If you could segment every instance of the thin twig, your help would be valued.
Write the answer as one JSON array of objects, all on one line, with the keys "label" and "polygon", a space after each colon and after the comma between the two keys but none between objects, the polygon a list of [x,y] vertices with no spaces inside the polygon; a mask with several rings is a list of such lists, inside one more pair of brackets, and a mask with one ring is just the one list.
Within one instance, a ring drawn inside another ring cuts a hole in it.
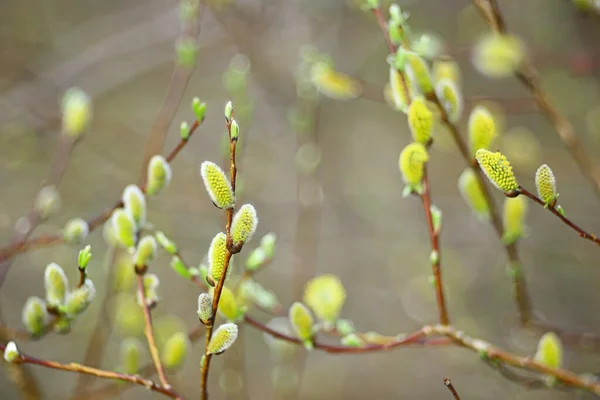
[{"label": "thin twig", "polygon": [[520,185],[518,189],[519,194],[523,195],[531,199],[543,207],[549,210],[553,214],[557,217],[565,224],[572,229],[577,232],[580,237],[591,241],[600,246],[600,239],[594,234],[588,233],[558,211],[556,208],[546,204],[545,202],[529,191]]},{"label": "thin twig", "polygon": [[[72,363],[64,364],[52,361],[44,360],[36,358],[20,353],[14,363],[30,364],[42,366],[47,368],[83,374],[94,376],[100,378],[116,380],[131,383],[142,386],[149,390],[163,394],[174,399],[180,399],[180,397],[170,388],[158,384],[152,381],[136,375],[129,375],[95,368],[76,363]],[[6,346],[0,343],[0,351],[4,351]]]},{"label": "thin twig", "polygon": [[436,299],[439,316],[439,320],[442,325],[446,325],[449,324],[449,318],[444,295],[443,284],[440,265],[441,263],[441,250],[439,244],[439,231],[436,231],[432,215],[431,193],[427,173],[427,166],[424,166],[424,174],[422,182],[423,186],[423,192],[419,197],[421,198],[427,222],[427,226],[430,238],[432,251],[434,254],[432,261],[433,276],[435,281]]},{"label": "thin twig", "polygon": [[445,386],[446,386],[453,396],[454,399],[456,400],[460,400],[460,397],[449,378],[445,378],[443,382],[444,382]]},{"label": "thin twig", "polygon": [[[136,268],[136,277],[139,296],[140,300],[142,303],[142,307],[145,325],[144,332],[153,362],[155,366],[161,384],[165,387],[171,389],[171,387],[166,376],[155,340],[153,330],[151,313],[147,301],[143,279],[144,274],[145,268]],[[137,271],[144,271],[144,272],[139,272]]]},{"label": "thin twig", "polygon": [[[526,87],[530,90],[539,108],[555,128],[559,138],[566,146],[569,152],[584,176],[590,183],[597,197],[600,198],[600,168],[595,164],[582,143],[576,134],[573,126],[569,120],[561,113],[544,90],[537,70],[529,57],[526,57],[519,70],[515,72],[516,78]],[[495,32],[502,33],[507,33],[506,24],[496,0],[473,0],[474,5],[476,6],[485,20]]]}]

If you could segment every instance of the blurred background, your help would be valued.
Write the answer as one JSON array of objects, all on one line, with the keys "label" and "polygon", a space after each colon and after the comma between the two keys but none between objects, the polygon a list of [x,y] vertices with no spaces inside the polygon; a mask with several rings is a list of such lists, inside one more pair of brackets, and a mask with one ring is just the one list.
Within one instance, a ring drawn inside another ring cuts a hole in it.
[{"label": "blurred background", "polygon": [[[213,235],[224,227],[223,215],[212,205],[199,176],[199,164],[207,159],[225,166],[223,104],[233,98],[241,128],[238,161],[242,201],[254,204],[260,219],[257,238],[272,230],[279,237],[274,261],[257,275],[257,281],[274,292],[284,307],[301,298],[305,282],[318,274],[338,274],[349,294],[341,316],[352,320],[359,332],[374,331],[388,335],[411,332],[437,320],[434,292],[429,283],[429,239],[419,199],[401,197],[403,183],[397,166],[400,151],[411,140],[405,116],[386,105],[381,91],[388,79],[387,48],[373,15],[361,11],[354,0],[207,0],[200,22],[189,24],[183,35],[199,37],[196,64],[192,71],[175,63],[175,43],[182,35],[177,1],[3,0],[0,9],[0,242],[9,244],[19,218],[27,214],[42,182],[47,178],[61,136],[59,100],[67,87],[80,86],[94,98],[94,125],[75,146],[59,186],[62,208],[36,230],[36,234],[58,232],[72,217],[92,218],[113,204],[127,184],[138,182],[149,132],[168,132],[162,155],[178,143],[180,122],[193,120],[189,105],[195,95],[208,104],[207,120],[172,165],[174,175],[170,187],[149,202],[149,220],[178,243],[186,260],[196,266],[203,260]],[[476,354],[460,348],[407,348],[367,355],[331,355],[316,351],[283,360],[272,355],[260,331],[245,326],[233,349],[212,361],[210,379],[211,399],[450,399],[442,380],[449,376],[464,399],[591,399],[577,392],[527,391],[482,363]],[[556,174],[561,203],[568,216],[592,232],[600,232],[599,201],[551,126],[536,110],[530,94],[514,79],[491,80],[477,73],[470,60],[470,48],[488,29],[469,0],[400,0],[397,4],[410,13],[412,30],[437,35],[461,66],[466,104],[462,128],[471,107],[483,101],[498,114],[503,128],[496,144],[512,162],[520,183],[533,191],[533,176],[539,164],[548,163]],[[520,330],[503,248],[489,224],[476,220],[460,195],[456,182],[465,166],[449,135],[441,131],[432,150],[429,172],[434,203],[443,211],[442,266],[451,320],[459,329],[523,356],[534,352],[540,335]],[[551,97],[572,123],[592,158],[600,164],[600,28],[598,17],[582,15],[566,0],[500,0],[509,27],[523,39]],[[599,250],[590,242],[581,239],[545,210],[530,202],[527,235],[518,245],[536,317],[573,332],[600,332]],[[99,228],[84,241],[92,245],[94,257],[89,269],[99,295],[68,336],[52,334],[39,341],[17,343],[24,353],[62,362],[82,362],[93,333],[106,334],[106,347],[97,348],[98,367],[114,370],[119,364],[119,345],[126,336],[143,336],[124,305],[134,291],[124,276],[115,287],[120,255],[109,251]],[[52,260],[62,265],[72,282],[77,279],[76,255],[80,247],[60,245],[17,256],[0,293],[0,309],[5,325],[22,330],[21,309],[28,296],[43,296],[43,269]],[[339,102],[301,90],[294,79],[303,48],[309,45],[330,56],[338,69],[367,83],[371,97]],[[163,254],[150,267],[161,278],[160,303],[153,313],[160,333],[197,327],[196,300],[200,290],[176,275]],[[27,366],[46,399],[68,399],[78,383],[76,374]],[[201,345],[196,342],[183,367],[171,375],[174,386],[187,398],[198,398]],[[567,349],[564,367],[579,372],[600,372],[600,361],[591,349]],[[0,398],[7,400],[24,398],[5,373],[0,375]],[[137,386],[105,398],[163,398]],[[106,381],[86,380],[86,388],[105,386]],[[255,309],[251,313],[266,324],[270,317]],[[250,251],[245,248],[236,263],[239,268]],[[501,192],[493,191],[499,205],[504,200]]]}]

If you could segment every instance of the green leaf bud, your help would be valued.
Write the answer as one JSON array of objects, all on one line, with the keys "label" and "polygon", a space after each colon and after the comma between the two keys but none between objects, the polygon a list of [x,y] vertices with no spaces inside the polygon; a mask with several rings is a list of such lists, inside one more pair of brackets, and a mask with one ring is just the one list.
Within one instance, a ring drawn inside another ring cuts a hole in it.
[{"label": "green leaf bud", "polygon": [[134,337],[128,337],[121,342],[120,350],[121,362],[122,368],[124,373],[132,375],[136,375],[139,371],[143,349],[143,345],[139,339]]},{"label": "green leaf bud", "polygon": [[225,106],[224,110],[224,114],[227,121],[231,121],[233,113],[233,105],[231,101],[228,101]]},{"label": "green leaf bud", "polygon": [[336,330],[340,335],[345,336],[355,332],[355,328],[353,322],[349,320],[345,319],[340,319],[336,321]]},{"label": "green leaf bud", "polygon": [[[143,276],[143,281],[144,293],[146,300],[146,305],[151,306],[156,303],[159,299],[157,291],[160,284],[160,281],[157,275],[148,273]],[[142,297],[138,290],[137,294],[138,304],[143,307]]]},{"label": "green leaf bud", "polygon": [[522,238],[526,232],[525,221],[524,223],[527,210],[527,199],[523,196],[519,196],[514,198],[506,198],[504,203],[503,214],[503,220],[504,230],[503,241],[507,244],[511,244]]},{"label": "green leaf bud", "polygon": [[34,205],[35,210],[37,211],[42,219],[45,219],[55,213],[60,209],[61,203],[61,198],[55,186],[51,185],[52,186],[45,186],[41,188],[36,197]]},{"label": "green leaf bud", "polygon": [[504,155],[499,152],[491,152],[482,148],[477,150],[475,156],[480,166],[487,177],[496,187],[506,193],[516,190],[520,187],[519,186],[512,170],[512,167]]},{"label": "green leaf bud", "polygon": [[442,224],[442,213],[440,209],[436,206],[435,205],[431,205],[430,207],[430,211],[432,220],[433,229],[435,234],[439,234]]},{"label": "green leaf bud", "polygon": [[250,241],[257,228],[258,220],[255,208],[250,204],[243,204],[235,214],[232,221],[231,230],[231,235],[234,243],[245,243]]},{"label": "green leaf bud", "polygon": [[215,164],[209,161],[206,161],[201,164],[200,172],[207,191],[214,205],[221,209],[227,209],[232,208],[235,204],[235,197],[230,183],[222,169]]},{"label": "green leaf bud", "polygon": [[180,125],[180,136],[181,140],[187,141],[189,139],[190,133],[190,128],[189,124],[185,121],[182,121]]},{"label": "green leaf bud", "polygon": [[364,344],[362,340],[359,336],[354,333],[349,333],[351,334],[344,335],[341,339],[341,344],[348,347],[362,347]]},{"label": "green leaf bud", "polygon": [[156,239],[153,236],[147,235],[140,239],[135,253],[134,260],[135,265],[139,267],[144,266],[148,266],[154,259],[156,255],[157,247]]},{"label": "green leaf bud", "polygon": [[198,303],[197,314],[201,322],[205,324],[209,321],[212,315],[212,304],[213,300],[212,296],[208,293],[201,293],[198,298]]},{"label": "green leaf bud", "polygon": [[232,120],[230,128],[230,139],[233,140],[238,140],[239,132],[239,125],[235,119],[233,120]]},{"label": "green leaf bud", "polygon": [[213,334],[209,342],[207,349],[207,354],[217,355],[222,353],[232,346],[237,338],[238,334],[238,326],[233,323],[226,323],[219,326]]},{"label": "green leaf bud", "polygon": [[466,168],[459,178],[458,185],[463,198],[477,218],[481,220],[488,220],[490,216],[490,213],[487,200],[476,174],[471,168]]},{"label": "green leaf bud", "polygon": [[183,332],[177,332],[170,337],[165,344],[162,353],[162,360],[165,367],[169,369],[174,369],[182,366],[191,347],[191,343],[187,335]]},{"label": "green leaf bud", "polygon": [[427,59],[431,60],[439,57],[443,50],[444,46],[440,38],[436,36],[429,34],[424,33],[420,35],[415,39],[411,41],[410,47],[414,52],[418,54]]},{"label": "green leaf bud", "polygon": [[258,247],[253,250],[246,261],[246,270],[251,272],[255,271],[261,267],[267,259],[266,254],[262,247]]},{"label": "green leaf bud", "polygon": [[178,251],[178,249],[175,243],[168,238],[162,231],[158,231],[155,233],[155,237],[158,243],[165,251],[171,255],[176,255]]},{"label": "green leaf bud", "polygon": [[554,332],[548,332],[543,335],[540,340],[537,347],[537,351],[534,358],[536,362],[550,368],[558,369],[562,367],[563,351],[562,344],[560,338]]},{"label": "green leaf bud", "polygon": [[450,121],[456,123],[460,120],[463,109],[463,97],[458,87],[455,82],[449,79],[443,79],[436,81],[435,88],[436,94]]},{"label": "green leaf bud", "polygon": [[297,337],[304,342],[307,347],[312,347],[312,341],[314,321],[312,314],[306,306],[300,302],[294,302],[290,308],[289,315],[290,324]]},{"label": "green leaf bud", "polygon": [[260,242],[260,246],[263,250],[264,251],[267,258],[268,259],[272,259],[274,255],[277,238],[276,234],[272,232],[269,232],[262,237]]},{"label": "green leaf bud", "polygon": [[68,280],[64,271],[57,263],[51,263],[46,266],[44,277],[44,284],[46,292],[46,300],[49,305],[53,307],[57,307],[63,304],[69,288]]},{"label": "green leaf bud", "polygon": [[516,36],[494,33],[485,36],[479,40],[474,49],[473,56],[473,64],[478,71],[483,74],[493,78],[499,78],[508,76],[513,74],[521,65],[525,56],[525,50],[523,44]]},{"label": "green leaf bud", "polygon": [[137,227],[135,220],[129,211],[118,207],[113,213],[111,219],[113,232],[114,232],[117,243],[126,248],[131,248],[135,246]]},{"label": "green leaf bud", "polygon": [[164,157],[159,155],[154,155],[149,162],[147,174],[146,194],[150,196],[158,194],[161,191],[170,183],[172,174],[170,165]]},{"label": "green leaf bud", "polygon": [[280,309],[281,306],[275,294],[252,279],[245,279],[240,282],[238,290],[238,301],[247,308],[253,305],[256,305],[262,309],[269,310],[276,312]]},{"label": "green leaf bud", "polygon": [[478,149],[483,149],[488,150],[498,134],[497,131],[497,125],[494,117],[490,111],[484,106],[476,106],[471,112],[468,122],[469,145],[472,154],[475,155]]},{"label": "green leaf bud", "polygon": [[84,284],[79,288],[75,289],[68,293],[64,307],[64,310],[67,315],[73,317],[82,313],[85,311],[94,298],[96,293],[95,285],[93,283],[90,279],[86,279]]},{"label": "green leaf bud", "polygon": [[428,152],[423,144],[414,141],[405,147],[400,154],[399,161],[399,167],[404,180],[408,185],[413,186],[421,185],[420,184],[423,178],[425,165],[429,158]]},{"label": "green leaf bud", "polygon": [[65,226],[63,230],[63,238],[66,243],[73,244],[79,244],[86,238],[89,233],[89,228],[88,224],[84,219],[80,218],[75,218],[68,221]]},{"label": "green leaf bud", "polygon": [[423,96],[416,96],[413,100],[408,108],[408,123],[413,139],[417,142],[425,144],[430,140],[436,123],[434,115],[427,102]]},{"label": "green leaf bud", "polygon": [[37,337],[44,333],[48,320],[48,314],[46,304],[43,300],[38,297],[33,296],[28,298],[22,310],[22,321],[27,331],[35,337]]},{"label": "green leaf bud", "polygon": [[64,315],[62,315],[58,317],[57,318],[52,325],[52,328],[55,333],[60,334],[66,334],[70,333],[71,329],[71,321],[69,317]]},{"label": "green leaf bud", "polygon": [[538,195],[538,196],[547,206],[554,207],[558,195],[556,187],[556,181],[553,173],[549,166],[543,163],[537,170],[535,176],[535,183]]},{"label": "green leaf bud", "polygon": [[177,39],[175,46],[176,47],[177,61],[180,66],[187,68],[191,68],[195,65],[198,52],[198,50],[195,39],[187,36],[182,36]]},{"label": "green leaf bud", "polygon": [[194,114],[197,121],[199,122],[203,122],[205,118],[207,106],[205,102],[201,102],[199,98],[195,97],[192,101],[192,110]]},{"label": "green leaf bud", "polygon": [[221,232],[214,237],[212,241],[208,252],[208,256],[209,270],[208,275],[216,282],[218,282],[225,271],[225,260],[227,252],[226,234]]},{"label": "green leaf bud", "polygon": [[191,274],[189,270],[185,264],[181,259],[179,256],[173,256],[171,259],[170,265],[173,270],[180,276],[186,279],[190,279],[191,278]]},{"label": "green leaf bud", "polygon": [[63,96],[61,105],[62,117],[62,132],[66,135],[76,138],[80,136],[89,126],[92,118],[92,107],[91,100],[87,94],[80,88],[73,87],[68,89]]},{"label": "green leaf bud", "polygon": [[314,278],[307,282],[304,289],[303,302],[311,308],[318,319],[327,322],[334,323],[338,317],[346,299],[346,291],[342,283],[338,277],[330,274],[326,274]]},{"label": "green leaf bud", "polygon": [[141,228],[146,222],[146,201],[145,196],[141,189],[136,185],[131,184],[126,187],[123,192],[122,196],[122,200],[124,207],[131,215],[139,228]]},{"label": "green leaf bud", "polygon": [[14,341],[9,341],[6,346],[3,354],[4,356],[4,360],[8,363],[17,363],[20,357],[20,354],[16,345]]}]

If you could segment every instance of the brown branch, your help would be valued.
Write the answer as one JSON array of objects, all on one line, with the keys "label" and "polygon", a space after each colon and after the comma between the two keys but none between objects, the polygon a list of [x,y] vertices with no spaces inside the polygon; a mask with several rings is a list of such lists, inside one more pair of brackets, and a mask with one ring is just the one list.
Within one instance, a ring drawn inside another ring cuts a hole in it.
[{"label": "brown branch", "polygon": [[[560,112],[544,90],[537,70],[529,57],[526,57],[519,70],[515,72],[515,76],[524,86],[530,90],[539,108],[554,127],[560,139],[565,145],[584,176],[590,183],[597,197],[600,198],[600,168],[595,164],[582,143],[576,134],[573,126],[569,120]],[[503,17],[496,0],[473,0],[474,5],[476,6],[485,20],[495,32],[502,33],[507,33],[506,24]]]},{"label": "brown branch", "polygon": [[153,331],[151,312],[147,300],[143,279],[144,274],[146,270],[146,267],[138,268],[136,265],[136,275],[137,285],[140,301],[141,299],[145,327],[144,332],[150,352],[154,365],[158,374],[159,379],[162,385],[166,388],[171,389],[171,385],[169,383],[164,370],[154,336]]},{"label": "brown branch", "polygon": [[523,187],[519,185],[518,191],[520,195],[523,195],[531,199],[543,207],[547,209],[558,218],[566,225],[572,229],[577,232],[580,237],[591,241],[600,246],[600,239],[594,234],[589,233],[584,230],[562,214],[554,206],[548,205],[542,200],[532,193]]},{"label": "brown branch", "polygon": [[428,177],[427,174],[427,166],[424,166],[424,174],[422,182],[423,186],[423,193],[419,195],[422,201],[423,207],[427,222],[427,226],[431,243],[432,252],[436,255],[432,263],[433,275],[435,281],[436,299],[439,316],[439,320],[442,325],[449,325],[449,318],[446,306],[443,288],[443,284],[440,265],[441,263],[441,250],[439,244],[439,232],[436,231],[433,220],[431,208],[431,195]]},{"label": "brown branch", "polygon": [[443,380],[445,386],[446,386],[453,396],[454,399],[456,400],[460,400],[460,397],[458,393],[454,387],[450,379],[449,378],[445,378],[444,381]]},{"label": "brown branch", "polygon": [[[130,383],[142,386],[149,390],[162,394],[174,399],[180,399],[180,397],[170,388],[158,384],[152,381],[136,375],[129,375],[95,368],[76,363],[72,363],[64,364],[52,361],[44,360],[36,358],[23,354],[19,354],[18,358],[14,362],[18,364],[30,364],[42,366],[47,368],[83,374],[94,376],[100,378],[116,380]],[[4,344],[0,344],[0,351],[4,351],[6,347]]]}]

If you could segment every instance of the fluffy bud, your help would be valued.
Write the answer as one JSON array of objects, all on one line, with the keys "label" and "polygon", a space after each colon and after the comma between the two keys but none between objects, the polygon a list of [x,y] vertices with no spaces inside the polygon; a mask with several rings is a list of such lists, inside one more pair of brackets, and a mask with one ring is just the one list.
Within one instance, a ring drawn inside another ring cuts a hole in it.
[{"label": "fluffy bud", "polygon": [[225,261],[228,250],[227,251],[226,238],[226,233],[219,232],[213,239],[210,246],[208,253],[209,275],[215,282],[219,281],[221,277],[225,271]]},{"label": "fluffy bud", "polygon": [[[244,310],[240,306],[232,290],[227,287],[228,286],[223,286],[219,300],[218,307],[218,312],[224,317],[230,321],[235,322],[243,315]],[[214,295],[214,289],[211,288],[210,293],[212,298]]]},{"label": "fluffy bud", "polygon": [[15,343],[16,342],[11,341],[9,342],[8,342],[3,353],[5,361],[8,363],[15,363],[19,360],[20,354]]},{"label": "fluffy bud", "polygon": [[337,319],[346,299],[346,291],[342,283],[338,277],[334,275],[327,274],[316,277],[307,282],[304,289],[303,302],[311,308],[317,318],[324,321],[333,323]]},{"label": "fluffy bud", "polygon": [[458,87],[455,82],[449,79],[440,79],[442,80],[436,81],[435,90],[437,96],[442,106],[446,112],[450,121],[456,123],[460,120],[463,109],[463,97]]},{"label": "fluffy bud", "polygon": [[406,61],[406,71],[412,86],[416,92],[423,94],[430,94],[433,90],[433,83],[430,71],[426,61],[419,55],[408,51]]},{"label": "fluffy bud", "polygon": [[157,247],[156,239],[152,236],[146,235],[139,241],[134,258],[134,262],[136,266],[146,266],[150,264],[154,259],[156,255]]},{"label": "fluffy bud", "polygon": [[473,59],[473,64],[480,73],[495,78],[499,78],[508,76],[512,74],[520,67],[525,55],[525,50],[521,41],[516,37],[511,35],[494,33],[486,36],[481,39],[474,48]]},{"label": "fluffy bud", "polygon": [[402,151],[399,158],[399,167],[405,182],[409,185],[415,186],[420,184],[423,177],[425,163],[429,160],[429,156],[425,147],[422,143],[414,142],[406,146]]},{"label": "fluffy bud", "polygon": [[69,289],[68,280],[64,271],[57,263],[51,263],[46,266],[44,277],[44,282],[46,293],[46,300],[49,305],[55,307],[62,305],[64,303],[66,295]]},{"label": "fluffy bud", "polygon": [[547,367],[554,368],[561,368],[563,355],[562,343],[559,337],[554,332],[548,332],[542,336],[538,344],[535,356],[535,361]]},{"label": "fluffy bud", "polygon": [[481,220],[485,220],[489,219],[490,214],[487,200],[475,172],[470,168],[466,168],[460,176],[458,183],[459,189],[465,202],[468,204],[474,214]]},{"label": "fluffy bud", "polygon": [[[159,299],[157,291],[160,284],[160,279],[154,274],[148,273],[143,276],[143,281],[144,293],[146,300],[146,305],[150,306],[156,303]],[[138,304],[143,307],[142,297],[138,290],[137,294]]]},{"label": "fluffy bud", "polygon": [[69,316],[75,316],[80,314],[84,312],[93,300],[95,296],[96,292],[95,286],[90,279],[86,279],[85,283],[79,288],[75,289],[68,294],[67,297],[64,308],[65,313]]},{"label": "fluffy bud", "polygon": [[518,196],[514,198],[506,198],[505,201],[503,211],[503,220],[504,230],[503,241],[507,244],[512,244],[524,236],[526,230],[525,223],[525,218],[527,210],[527,199],[523,196]]},{"label": "fluffy bud", "polygon": [[538,196],[546,205],[550,205],[552,207],[555,205],[558,195],[556,187],[556,181],[553,173],[549,166],[543,163],[537,170],[535,176],[535,182]]},{"label": "fluffy bud", "polygon": [[48,314],[45,302],[38,297],[29,297],[24,306],[22,312],[22,320],[25,327],[33,336],[38,336],[44,333],[48,319]]},{"label": "fluffy bud", "polygon": [[124,190],[122,196],[122,201],[126,210],[128,210],[131,215],[135,221],[138,227],[142,227],[146,221],[146,201],[145,196],[141,189],[136,185],[131,184],[127,186]]},{"label": "fluffy bud", "polygon": [[197,314],[199,318],[202,323],[207,323],[210,319],[212,315],[212,304],[213,300],[211,295],[208,293],[201,293],[198,298],[198,305]]},{"label": "fluffy bud", "polygon": [[236,324],[232,323],[226,323],[219,326],[213,334],[210,340],[207,350],[207,354],[212,354],[217,355],[222,353],[232,346],[237,338],[238,334],[238,328]]},{"label": "fluffy bud", "polygon": [[221,209],[225,209],[232,208],[235,204],[235,197],[230,183],[222,169],[214,163],[209,161],[204,161],[201,166],[200,171],[205,187],[215,206]]},{"label": "fluffy bud", "polygon": [[52,328],[55,333],[62,334],[66,334],[70,333],[71,329],[71,322],[70,317],[62,315],[64,316],[57,317],[57,318],[52,325]]},{"label": "fluffy bud", "polygon": [[294,302],[290,308],[289,313],[290,324],[299,339],[303,341],[306,347],[312,347],[312,341],[314,321],[312,314],[306,306],[300,302]]},{"label": "fluffy bud", "polygon": [[120,347],[121,363],[124,373],[134,375],[138,373],[140,367],[141,357],[143,349],[143,346],[140,340],[134,337],[130,337],[123,340]]},{"label": "fluffy bud", "polygon": [[493,141],[497,135],[497,125],[493,116],[487,108],[483,106],[476,106],[471,112],[468,122],[468,130],[470,150],[473,155],[480,149],[489,149]]},{"label": "fluffy bud", "polygon": [[231,232],[233,243],[245,243],[251,240],[252,237],[257,228],[258,220],[255,208],[250,204],[246,204],[241,206],[234,216],[232,221]]},{"label": "fluffy bud", "polygon": [[89,97],[82,89],[73,87],[67,90],[63,97],[61,106],[62,114],[62,129],[63,133],[72,137],[75,138],[79,137],[88,127],[92,118],[92,105]]},{"label": "fluffy bud", "polygon": [[150,196],[158,194],[161,191],[170,183],[172,175],[171,168],[169,164],[165,158],[159,155],[154,155],[149,162],[147,174],[146,194]]},{"label": "fluffy bud", "polygon": [[408,123],[414,140],[425,145],[430,139],[436,122],[432,111],[429,107],[427,102],[423,96],[417,96],[412,101],[408,109]]},{"label": "fluffy bud", "polygon": [[361,87],[359,82],[347,75],[337,71],[329,64],[325,62],[316,62],[311,69],[311,79],[319,91],[319,92],[328,97],[337,100],[345,100],[357,98],[361,92]]},{"label": "fluffy bud", "polygon": [[180,367],[184,362],[191,347],[191,343],[187,335],[182,332],[177,332],[170,337],[165,344],[162,353],[162,360],[165,367],[171,369]]},{"label": "fluffy bud", "polygon": [[36,197],[34,206],[35,210],[39,213],[41,218],[45,219],[55,213],[60,209],[61,203],[61,198],[55,186],[45,186],[41,188]]},{"label": "fluffy bud", "polygon": [[89,228],[88,223],[84,220],[80,218],[76,218],[68,221],[63,230],[63,237],[66,243],[73,244],[79,244],[86,238],[89,233]]},{"label": "fluffy bud", "polygon": [[456,62],[451,59],[436,59],[433,63],[432,70],[433,68],[433,77],[435,82],[438,82],[444,79],[447,79],[451,81],[458,87],[461,83],[461,73],[460,68]]},{"label": "fluffy bud", "polygon": [[[403,112],[407,112],[408,104],[411,102],[407,98],[407,88],[404,86],[407,81],[405,77],[404,79],[402,73],[392,64],[390,64],[389,73],[389,84],[390,98],[391,102],[395,109]],[[412,97],[412,88],[408,87],[408,95]]]},{"label": "fluffy bud", "polygon": [[134,247],[137,233],[137,225],[133,217],[129,211],[118,207],[112,214],[111,220],[113,232],[118,243],[122,246],[128,248]]},{"label": "fluffy bud", "polygon": [[269,232],[262,237],[260,242],[260,246],[265,253],[267,259],[271,259],[274,255],[277,238],[276,234],[272,232]]},{"label": "fluffy bud", "polygon": [[255,271],[261,267],[267,259],[265,252],[262,247],[258,247],[253,250],[248,257],[246,261],[246,269],[249,271]]},{"label": "fluffy bud", "polygon": [[485,149],[478,149],[475,156],[480,166],[492,184],[505,193],[518,189],[519,186],[512,170],[512,167],[504,155],[499,152],[491,152]]}]

